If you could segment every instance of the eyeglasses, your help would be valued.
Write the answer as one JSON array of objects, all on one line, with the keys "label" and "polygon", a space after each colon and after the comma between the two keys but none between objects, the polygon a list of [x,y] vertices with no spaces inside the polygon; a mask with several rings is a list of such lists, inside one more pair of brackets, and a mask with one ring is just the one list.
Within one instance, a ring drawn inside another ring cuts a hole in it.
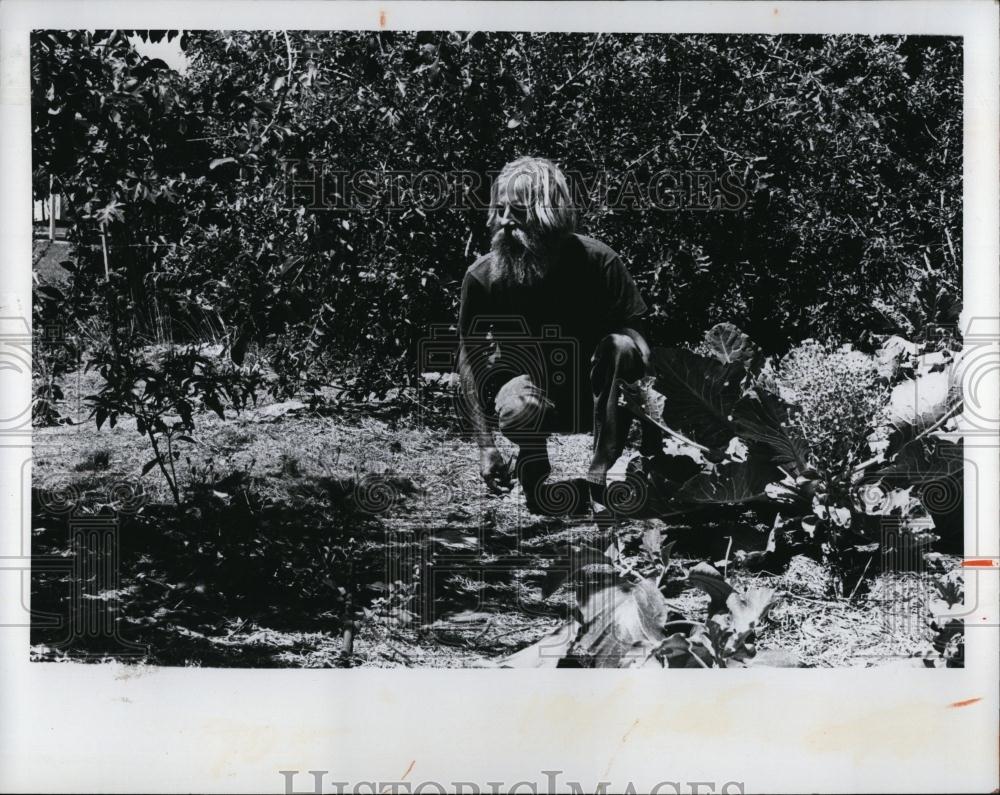
[{"label": "eyeglasses", "polygon": [[505,202],[494,206],[493,209],[497,217],[504,220],[509,218],[519,224],[525,224],[528,220],[530,209],[527,205],[519,204],[513,204]]}]

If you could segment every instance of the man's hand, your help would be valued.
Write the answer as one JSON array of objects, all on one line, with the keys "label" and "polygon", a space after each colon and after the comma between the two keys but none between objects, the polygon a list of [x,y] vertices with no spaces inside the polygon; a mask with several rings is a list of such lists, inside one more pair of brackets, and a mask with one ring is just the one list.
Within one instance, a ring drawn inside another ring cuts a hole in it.
[{"label": "man's hand", "polygon": [[480,473],[489,491],[496,494],[500,494],[511,488],[511,478],[509,468],[498,450],[494,447],[483,447],[480,452]]}]

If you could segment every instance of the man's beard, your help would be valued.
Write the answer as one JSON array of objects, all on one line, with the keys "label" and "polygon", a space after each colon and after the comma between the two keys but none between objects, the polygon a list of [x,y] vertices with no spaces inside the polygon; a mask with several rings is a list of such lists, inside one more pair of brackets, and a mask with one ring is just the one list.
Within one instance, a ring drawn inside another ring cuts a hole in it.
[{"label": "man's beard", "polygon": [[491,243],[491,250],[494,255],[494,263],[501,281],[510,286],[530,286],[543,279],[548,267],[548,248],[545,239],[522,228],[509,228],[497,227],[494,232]]}]

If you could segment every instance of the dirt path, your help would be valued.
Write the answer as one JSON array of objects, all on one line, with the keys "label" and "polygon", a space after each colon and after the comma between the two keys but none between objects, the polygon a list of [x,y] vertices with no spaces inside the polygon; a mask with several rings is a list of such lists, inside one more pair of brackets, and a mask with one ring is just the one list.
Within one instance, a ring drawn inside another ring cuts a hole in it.
[{"label": "dirt path", "polygon": [[[291,402],[221,419],[209,414],[198,416],[196,443],[186,445],[180,463],[183,486],[214,494],[195,518],[170,506],[167,487],[156,469],[140,478],[149,447],[127,420],[98,431],[92,423],[37,429],[32,473],[36,489],[73,489],[84,514],[99,513],[116,484],[142,482],[148,507],[123,523],[122,571],[118,591],[101,597],[120,599],[124,634],[148,645],[149,653],[136,658],[157,664],[324,666],[336,665],[344,646],[342,601],[337,589],[345,566],[329,548],[350,543],[364,561],[366,582],[353,607],[371,609],[354,634],[352,664],[366,666],[483,667],[537,639],[567,617],[574,601],[572,590],[557,582],[570,545],[605,546],[610,538],[591,523],[530,515],[517,489],[502,498],[485,494],[477,475],[475,446],[451,434],[406,420],[321,416]],[[870,590],[850,600],[828,598],[825,572],[811,562],[798,559],[779,576],[729,572],[733,584],[764,584],[780,594],[757,647],[784,649],[809,666],[874,665],[904,657],[924,649],[923,609],[930,581],[920,575],[888,572],[875,577]],[[661,525],[666,536],[684,539],[675,552],[680,563],[722,559],[731,537],[763,540],[755,528],[717,525],[699,528]],[[34,555],[69,555],[65,515],[57,519],[35,504]],[[588,460],[589,436],[554,437],[550,446],[555,478],[578,476]],[[36,659],[102,659],[94,649],[59,647],[57,635],[34,632]],[[59,611],[69,602],[65,579],[35,577],[35,601]],[[329,497],[330,484],[349,481],[368,509],[362,514],[344,514]],[[707,599],[700,591],[679,589],[669,594],[672,606],[693,617],[704,615]],[[625,551],[655,519],[622,523],[615,536]],[[95,385],[90,374],[74,384],[74,394],[84,394]],[[240,489],[248,489],[255,497],[239,505]]]}]

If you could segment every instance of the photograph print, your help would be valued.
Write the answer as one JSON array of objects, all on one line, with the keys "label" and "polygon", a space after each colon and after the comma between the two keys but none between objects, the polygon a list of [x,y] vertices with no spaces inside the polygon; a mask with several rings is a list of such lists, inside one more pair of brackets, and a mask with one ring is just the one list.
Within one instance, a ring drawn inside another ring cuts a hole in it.
[{"label": "photograph print", "polygon": [[31,33],[33,449],[31,496],[31,660],[213,667],[528,668],[963,667],[963,374],[963,39],[913,35],[727,35],[444,31],[36,30]]}]

